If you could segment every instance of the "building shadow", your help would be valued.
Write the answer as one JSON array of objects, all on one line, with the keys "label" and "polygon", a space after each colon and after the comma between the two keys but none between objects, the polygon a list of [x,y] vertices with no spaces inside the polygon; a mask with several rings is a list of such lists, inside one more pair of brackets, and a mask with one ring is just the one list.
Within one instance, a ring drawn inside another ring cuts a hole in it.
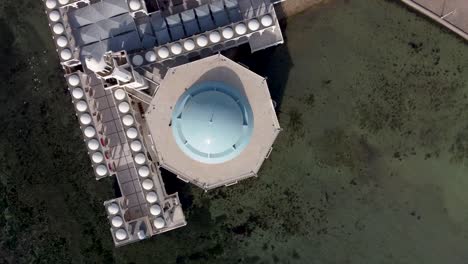
[{"label": "building shadow", "polygon": [[272,98],[276,104],[276,110],[278,114],[281,110],[281,105],[287,82],[289,78],[289,74],[293,66],[292,60],[290,54],[287,43],[287,36],[286,32],[287,26],[287,21],[284,10],[279,3],[275,8],[277,16],[280,20],[280,25],[285,43],[284,44],[272,47],[251,54],[250,48],[248,44],[243,45],[233,49],[222,52],[222,54],[231,59],[244,65],[254,72],[262,76],[267,78],[269,90]]},{"label": "building shadow", "polygon": [[161,167],[160,169],[161,173],[162,181],[163,179],[165,189],[168,194],[176,193],[177,192],[179,196],[180,201],[184,210],[191,208],[193,202],[192,187],[199,188],[189,183],[185,183],[185,182],[177,178],[177,176],[171,172]]},{"label": "building shadow", "polygon": [[[280,24],[285,42],[284,44],[268,48],[264,50],[253,53],[251,53],[249,43],[220,53],[236,62],[240,63],[247,67],[254,72],[267,78],[269,90],[272,98],[276,103],[276,111],[278,114],[281,110],[281,105],[291,69],[293,65],[287,43],[287,33],[286,35],[287,22],[285,14],[281,5],[277,5],[275,9],[280,20]],[[173,174],[167,170],[161,169],[163,179],[168,193],[178,192],[184,210],[191,210],[193,199],[193,187],[190,183],[186,183],[180,180]]]}]

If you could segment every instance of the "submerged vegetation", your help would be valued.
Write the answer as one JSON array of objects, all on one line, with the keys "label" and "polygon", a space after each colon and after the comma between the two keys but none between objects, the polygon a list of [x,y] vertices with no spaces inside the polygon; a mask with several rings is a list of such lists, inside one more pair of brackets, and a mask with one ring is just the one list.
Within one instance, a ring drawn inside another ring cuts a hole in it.
[{"label": "submerged vegetation", "polygon": [[468,144],[466,140],[468,123],[468,46],[454,35],[393,1],[375,0],[332,1],[285,21],[286,44],[238,59],[253,70],[267,76],[273,99],[277,102],[282,131],[269,158],[256,178],[206,193],[165,173],[164,178],[168,191],[178,191],[188,220],[188,226],[139,243],[114,249],[102,202],[114,196],[112,178],[97,182],[94,178],[46,22],[41,1],[5,0],[0,3],[0,182],[0,263],[206,263],[465,263],[467,258],[468,206]]}]

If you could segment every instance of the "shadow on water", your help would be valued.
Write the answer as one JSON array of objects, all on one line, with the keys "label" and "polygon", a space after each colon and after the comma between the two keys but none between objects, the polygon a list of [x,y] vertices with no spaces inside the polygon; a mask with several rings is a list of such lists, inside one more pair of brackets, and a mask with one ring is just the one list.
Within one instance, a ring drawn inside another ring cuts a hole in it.
[{"label": "shadow on water", "polygon": [[168,171],[163,168],[160,168],[162,177],[165,187],[167,193],[170,194],[178,192],[180,201],[184,209],[187,209],[191,207],[193,202],[192,185],[184,182],[178,179],[176,175]]},{"label": "shadow on water", "polygon": [[0,61],[3,61],[0,64],[0,75],[4,81],[6,77],[12,69],[10,69],[12,64],[14,66],[15,53],[14,46],[13,48],[14,38],[15,38],[5,19],[0,18],[0,35],[2,36],[2,40],[0,43]]},{"label": "shadow on water", "polygon": [[115,197],[121,197],[122,195],[117,179],[117,177],[113,177],[111,178],[112,180],[112,184],[114,192]]},{"label": "shadow on water", "polygon": [[[267,78],[270,93],[272,98],[277,104],[276,109],[279,113],[289,74],[293,65],[287,45],[287,36],[285,33],[287,26],[287,20],[285,17],[285,13],[281,5],[277,5],[275,8],[277,15],[280,19],[280,24],[285,43],[277,46],[268,48],[264,50],[252,53],[248,44],[243,45],[239,47],[222,52],[222,54],[229,58],[246,66],[251,70],[256,73]],[[168,171],[161,168],[162,177],[168,194],[178,192],[182,204],[184,209],[188,209],[192,206],[193,200],[193,193],[192,185],[179,180],[175,175]]]},{"label": "shadow on water", "polygon": [[251,70],[256,73],[267,78],[270,92],[272,98],[277,104],[276,109],[279,113],[281,105],[287,82],[288,82],[290,70],[292,69],[293,65],[287,43],[287,34],[286,36],[287,20],[285,17],[285,13],[281,5],[276,5],[275,8],[277,15],[280,19],[280,25],[283,35],[285,43],[277,46],[271,47],[251,54],[250,46],[246,44],[234,49],[223,52],[224,55],[246,66]]}]

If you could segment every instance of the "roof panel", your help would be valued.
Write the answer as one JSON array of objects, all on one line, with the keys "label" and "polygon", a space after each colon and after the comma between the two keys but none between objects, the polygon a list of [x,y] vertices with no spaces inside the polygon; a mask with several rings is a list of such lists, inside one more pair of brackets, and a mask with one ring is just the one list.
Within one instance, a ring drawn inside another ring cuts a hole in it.
[{"label": "roof panel", "polygon": [[68,17],[69,23],[72,28],[77,28],[94,23],[101,20],[106,18],[99,12],[99,7],[102,3],[97,3],[92,5],[71,11],[68,13]]},{"label": "roof panel", "polygon": [[159,31],[155,32],[155,35],[157,39],[157,41],[159,45],[163,45],[170,42],[171,40],[169,33],[167,28],[165,28]]},{"label": "roof panel", "polygon": [[81,27],[115,16],[129,12],[128,11],[128,6],[124,0],[103,0],[103,1],[81,8],[71,11],[68,14],[69,23],[72,28],[77,28]]},{"label": "roof panel", "polygon": [[177,26],[181,24],[181,19],[179,15],[180,14],[175,14],[170,16],[169,16],[165,18],[166,20],[167,25],[170,27]]},{"label": "roof panel", "polygon": [[102,40],[101,36],[104,36],[107,32],[97,24],[91,24],[91,25],[83,27],[77,30],[75,36],[76,41],[79,46],[87,45],[88,44]]},{"label": "roof panel", "polygon": [[175,41],[181,39],[185,37],[185,33],[182,25],[180,24],[178,25],[172,26],[169,28],[172,41]]},{"label": "roof panel", "polygon": [[135,24],[133,18],[128,14],[124,14],[119,16],[103,20],[90,25],[85,26],[80,28],[75,31],[75,38],[77,39],[78,45],[82,46],[90,43],[110,38],[110,37],[120,35],[120,34],[135,30]]},{"label": "roof panel", "polygon": [[209,31],[215,28],[208,5],[203,5],[196,8],[195,9],[195,14],[196,12],[198,22],[200,26],[200,28],[202,32]]},{"label": "roof panel", "polygon": [[136,30],[135,22],[134,21],[132,16],[128,14],[124,14],[119,16],[110,18],[102,21],[98,22],[101,26],[107,30],[108,30],[110,36],[116,36],[123,33],[131,31]]},{"label": "roof panel", "polygon": [[251,0],[252,7],[255,9],[259,8],[260,6],[265,5],[265,4],[264,0]]},{"label": "roof panel", "polygon": [[222,10],[215,13],[213,13],[213,17],[216,25],[217,27],[221,27],[226,25],[230,23],[230,21],[228,15],[225,11],[226,10]]},{"label": "roof panel", "polygon": [[211,3],[209,6],[212,13],[220,12],[224,10],[224,5],[223,1],[218,1]]},{"label": "roof panel", "polygon": [[210,11],[208,5],[204,5],[200,6],[196,8],[195,7],[195,11],[198,18],[203,17],[210,16]]},{"label": "roof panel", "polygon": [[184,21],[184,26],[187,36],[192,36],[196,34],[200,33],[200,29],[196,20],[191,20],[193,21],[185,22]]},{"label": "roof panel", "polygon": [[231,8],[233,9],[228,9],[228,13],[230,21],[233,23],[238,22],[242,20],[243,20],[242,16],[239,9],[237,8]]},{"label": "roof panel", "polygon": [[225,3],[226,8],[230,9],[233,8],[238,8],[239,5],[237,0],[224,0],[224,5]]},{"label": "roof panel", "polygon": [[204,32],[212,30],[215,28],[216,28],[211,18],[212,17],[199,17],[198,20],[200,27],[201,31]]},{"label": "roof panel", "polygon": [[144,35],[142,41],[142,47],[145,49],[153,48],[155,45],[157,41],[157,39],[152,35]]},{"label": "roof panel", "polygon": [[82,61],[85,56],[91,56],[97,58],[102,57],[106,51],[118,51],[122,50],[131,51],[141,49],[141,42],[139,37],[137,31],[133,31],[128,33],[109,39],[93,43],[82,47],[80,56],[81,56]]},{"label": "roof panel", "polygon": [[140,35],[140,37],[143,37],[145,35],[154,35],[154,34],[153,30],[149,21],[145,23],[143,23],[137,26],[138,31]]},{"label": "roof panel", "polygon": [[196,19],[195,12],[193,9],[190,9],[185,11],[181,13],[180,14],[181,18],[183,22],[192,21]]},{"label": "roof panel", "polygon": [[104,41],[97,42],[89,45],[87,45],[81,48],[81,52],[80,57],[81,55],[81,59],[83,62],[83,58],[87,56],[91,56],[95,58],[99,58],[103,56],[106,51],[108,51],[108,47],[109,45],[108,40],[104,40]]},{"label": "roof panel", "polygon": [[142,47],[141,42],[139,37],[137,31],[134,31],[109,39],[109,46],[110,50],[115,51],[113,52],[122,50],[131,51],[139,49],[143,48]]},{"label": "roof panel", "polygon": [[158,12],[156,13],[151,15],[151,24],[153,28],[154,31],[157,32],[167,27],[167,25],[165,19],[161,16],[160,12]]},{"label": "roof panel", "polygon": [[100,12],[107,18],[108,18],[125,13],[129,12],[128,6],[125,0],[102,0],[102,9]]},{"label": "roof panel", "polygon": [[252,5],[251,1],[247,1],[249,0],[245,1],[241,1],[237,4],[239,4],[239,8],[242,12],[246,10],[254,8],[252,6]]}]

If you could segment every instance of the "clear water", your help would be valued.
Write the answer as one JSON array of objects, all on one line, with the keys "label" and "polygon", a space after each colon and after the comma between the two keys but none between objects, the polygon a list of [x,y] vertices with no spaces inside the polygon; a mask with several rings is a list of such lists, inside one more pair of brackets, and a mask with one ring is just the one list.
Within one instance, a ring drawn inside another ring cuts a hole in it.
[{"label": "clear water", "polygon": [[279,105],[279,119],[284,130],[278,139],[270,159],[266,161],[258,177],[233,186],[206,193],[195,187],[183,184],[169,175],[165,176],[168,189],[179,191],[187,214],[188,226],[141,243],[114,249],[102,202],[114,196],[111,180],[96,182],[93,176],[54,49],[40,1],[5,0],[0,3],[0,136],[0,262],[19,263],[295,263],[467,263],[468,221],[468,131],[468,49],[465,42],[428,20],[407,9],[396,1],[372,0],[334,1],[289,19],[285,26],[286,44],[248,57],[241,51],[236,57],[255,71],[268,77],[272,95]]}]

